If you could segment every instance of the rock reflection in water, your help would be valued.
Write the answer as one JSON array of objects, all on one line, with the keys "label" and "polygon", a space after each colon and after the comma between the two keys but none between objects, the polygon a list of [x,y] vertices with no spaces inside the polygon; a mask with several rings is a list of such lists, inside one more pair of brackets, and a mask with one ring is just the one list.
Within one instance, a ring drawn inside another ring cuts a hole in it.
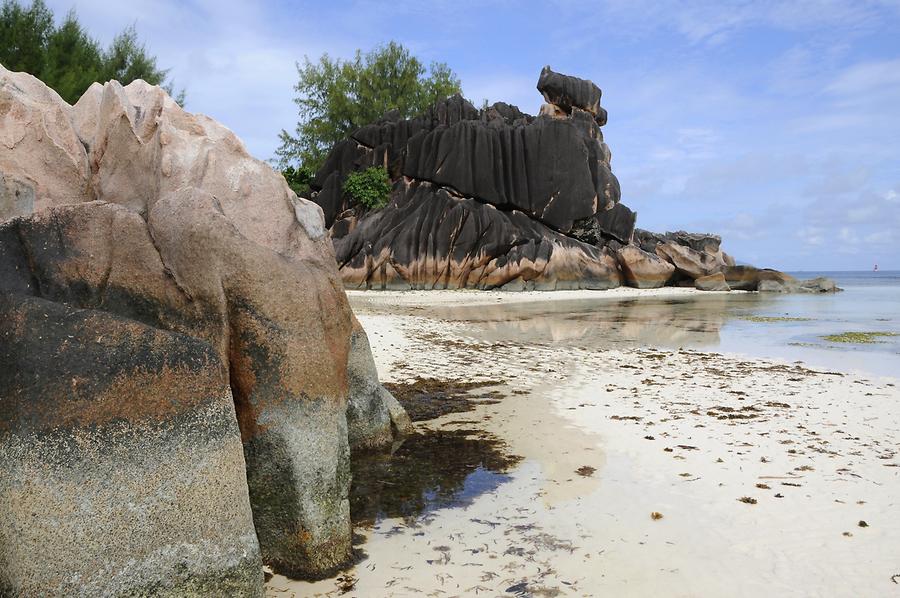
[{"label": "rock reflection in water", "polygon": [[412,435],[391,453],[364,454],[353,458],[353,474],[350,501],[352,519],[356,525],[369,526],[385,518],[416,517],[441,508],[466,506],[483,493],[492,491],[510,478],[506,474],[522,459],[505,453],[503,443],[494,437],[478,432],[462,430],[438,430]]},{"label": "rock reflection in water", "polygon": [[524,339],[541,342],[586,342],[592,345],[629,344],[676,347],[717,345],[720,341],[719,331],[728,319],[734,317],[735,310],[754,306],[759,302],[755,296],[741,295],[737,296],[713,295],[708,297],[677,299],[636,299],[617,301],[578,300],[497,305],[438,307],[431,312],[434,317],[450,320],[463,320],[472,323],[471,334],[483,340],[499,341]]}]

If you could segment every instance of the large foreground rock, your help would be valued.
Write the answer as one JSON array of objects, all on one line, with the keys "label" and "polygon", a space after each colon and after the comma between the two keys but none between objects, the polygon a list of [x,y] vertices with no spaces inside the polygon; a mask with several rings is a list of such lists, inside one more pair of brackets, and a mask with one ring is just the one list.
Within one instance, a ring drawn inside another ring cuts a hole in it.
[{"label": "large foreground rock", "polygon": [[[282,177],[249,156],[235,135],[210,119],[186,113],[160,89],[143,83],[94,85],[72,108],[31,76],[0,70],[7,140],[0,148],[5,223],[0,223],[0,293],[4,312],[0,396],[0,441],[11,476],[0,487],[0,588],[9,595],[26,594],[38,586],[49,595],[157,594],[252,595],[261,594],[260,561],[291,576],[320,577],[334,571],[350,559],[349,451],[387,444],[409,425],[402,411],[378,382],[364,334],[349,309],[319,207],[292,194]],[[68,140],[64,154],[84,158],[81,172],[74,157],[57,169],[44,166],[61,158],[60,140]],[[107,420],[108,414],[133,414],[132,418]],[[23,564],[23,555],[45,555]],[[349,405],[366,405],[348,415]]]},{"label": "large foreground rock", "polygon": [[80,309],[34,297],[22,298],[0,293],[0,384],[4,417],[0,418],[0,447],[4,470],[0,480],[0,596],[199,595],[261,596],[262,564],[247,491],[243,452],[226,368],[209,344],[186,335],[164,331],[101,311]]}]

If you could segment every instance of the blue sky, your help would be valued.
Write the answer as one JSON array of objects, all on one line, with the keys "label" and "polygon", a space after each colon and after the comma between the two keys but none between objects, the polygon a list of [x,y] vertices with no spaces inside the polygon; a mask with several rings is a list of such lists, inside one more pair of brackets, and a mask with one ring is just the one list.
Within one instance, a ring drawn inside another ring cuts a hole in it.
[{"label": "blue sky", "polygon": [[454,0],[446,2],[268,2],[49,0],[58,17],[74,6],[84,25],[104,43],[130,23],[188,95],[188,110],[209,114],[234,130],[258,158],[271,158],[280,128],[292,129],[296,119],[292,87],[296,80],[295,61],[324,53],[343,58],[393,39],[407,45],[420,59],[446,61],[461,77],[465,94],[475,102],[505,100],[535,114],[542,101],[534,86],[542,66],[593,80],[604,90],[602,102],[611,115],[604,133],[613,153],[613,169],[622,183],[623,202],[638,212],[638,225],[655,231],[683,229],[721,233],[725,249],[745,263],[789,269],[900,269],[900,0],[844,0],[784,2],[696,2],[625,0],[606,2],[501,2]]}]

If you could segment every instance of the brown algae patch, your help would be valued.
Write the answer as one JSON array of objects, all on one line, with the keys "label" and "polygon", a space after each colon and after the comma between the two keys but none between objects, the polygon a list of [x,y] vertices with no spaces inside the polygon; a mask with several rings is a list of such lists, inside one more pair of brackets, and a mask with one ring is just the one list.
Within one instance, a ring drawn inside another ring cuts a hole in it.
[{"label": "brown algae patch", "polygon": [[422,421],[434,419],[447,414],[471,411],[479,404],[489,404],[497,401],[503,396],[497,392],[490,392],[475,394],[471,391],[504,384],[500,380],[477,381],[444,380],[442,379],[418,377],[409,382],[399,383],[384,383],[384,387],[391,392],[404,408],[412,421]]},{"label": "brown algae patch", "polygon": [[900,335],[895,332],[880,331],[872,332],[862,332],[855,331],[851,332],[847,332],[822,336],[823,339],[830,342],[841,343],[864,344],[871,344],[885,342],[877,339],[881,337],[895,337]]},{"label": "brown algae patch", "polygon": [[763,323],[790,322],[797,322],[812,321],[812,318],[800,317],[778,316],[768,316],[750,315],[748,316],[741,316],[736,319],[738,319],[752,322]]}]

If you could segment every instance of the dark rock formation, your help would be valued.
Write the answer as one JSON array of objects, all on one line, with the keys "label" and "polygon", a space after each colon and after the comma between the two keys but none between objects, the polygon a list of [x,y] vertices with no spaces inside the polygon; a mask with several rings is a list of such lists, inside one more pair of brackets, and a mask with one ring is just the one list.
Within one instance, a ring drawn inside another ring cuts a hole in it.
[{"label": "dark rock formation", "polygon": [[[365,335],[349,309],[319,207],[292,194],[281,176],[248,155],[238,139],[212,120],[186,113],[159,88],[144,83],[93,85],[73,108],[31,76],[0,69],[0,103],[8,107],[0,163],[5,188],[0,213],[12,218],[0,224],[0,445],[6,474],[0,478],[0,595],[262,595],[261,563],[292,576],[321,577],[350,559],[349,451],[386,445],[411,425],[402,410],[378,381]],[[60,160],[58,172],[46,165]]]},{"label": "dark rock formation", "polygon": [[[333,149],[313,182],[314,200],[323,208],[345,283],[362,288],[517,288],[526,289],[608,288],[620,285],[621,275],[613,255],[606,248],[606,240],[630,241],[635,214],[619,205],[619,184],[610,169],[610,155],[597,122],[599,91],[593,84],[550,72],[542,75],[548,94],[560,100],[559,117],[532,117],[503,102],[479,111],[458,95],[438,103],[424,116],[403,121],[390,114],[377,123],[359,129]],[[370,213],[342,193],[342,181],[350,171],[374,165],[385,165],[395,183],[390,204],[380,212]]]},{"label": "dark rock formation", "polygon": [[542,94],[546,102],[561,109],[564,113],[569,114],[576,108],[589,112],[595,117],[599,126],[605,125],[607,121],[606,111],[600,105],[602,92],[593,82],[553,72],[550,66],[545,66],[541,72],[537,86],[538,91]]},{"label": "dark rock formation", "polygon": [[[611,155],[599,128],[606,123],[606,111],[600,106],[601,90],[592,82],[557,73],[547,67],[541,71],[537,87],[547,101],[537,118],[523,113],[517,108],[501,102],[479,111],[459,95],[436,103],[424,116],[405,120],[390,112],[379,122],[360,128],[333,148],[312,184],[314,201],[322,207],[345,285],[355,288],[396,289],[468,288],[520,290],[535,289],[606,289],[623,283],[643,288],[672,285],[776,291],[774,282],[759,283],[770,274],[744,273],[722,249],[719,236],[678,231],[659,234],[635,228],[637,214],[619,202],[621,189],[610,168]],[[376,165],[385,166],[394,184],[389,204],[373,213],[342,192],[342,182],[350,172]],[[803,285],[781,284],[777,290],[801,290]]]},{"label": "dark rock formation", "polygon": [[355,287],[382,289],[463,288],[530,290],[585,288],[603,289],[618,286],[621,278],[615,260],[606,249],[586,244],[556,232],[519,211],[502,211],[471,198],[462,198],[429,183],[398,181],[392,202],[384,210],[358,218],[350,214],[333,227],[335,250],[345,284]]},{"label": "dark rock formation", "polygon": [[573,237],[590,244],[602,246],[608,243],[608,239],[614,239],[626,245],[631,243],[637,214],[620,202],[608,210],[599,212],[588,218],[576,222],[569,234]]}]

